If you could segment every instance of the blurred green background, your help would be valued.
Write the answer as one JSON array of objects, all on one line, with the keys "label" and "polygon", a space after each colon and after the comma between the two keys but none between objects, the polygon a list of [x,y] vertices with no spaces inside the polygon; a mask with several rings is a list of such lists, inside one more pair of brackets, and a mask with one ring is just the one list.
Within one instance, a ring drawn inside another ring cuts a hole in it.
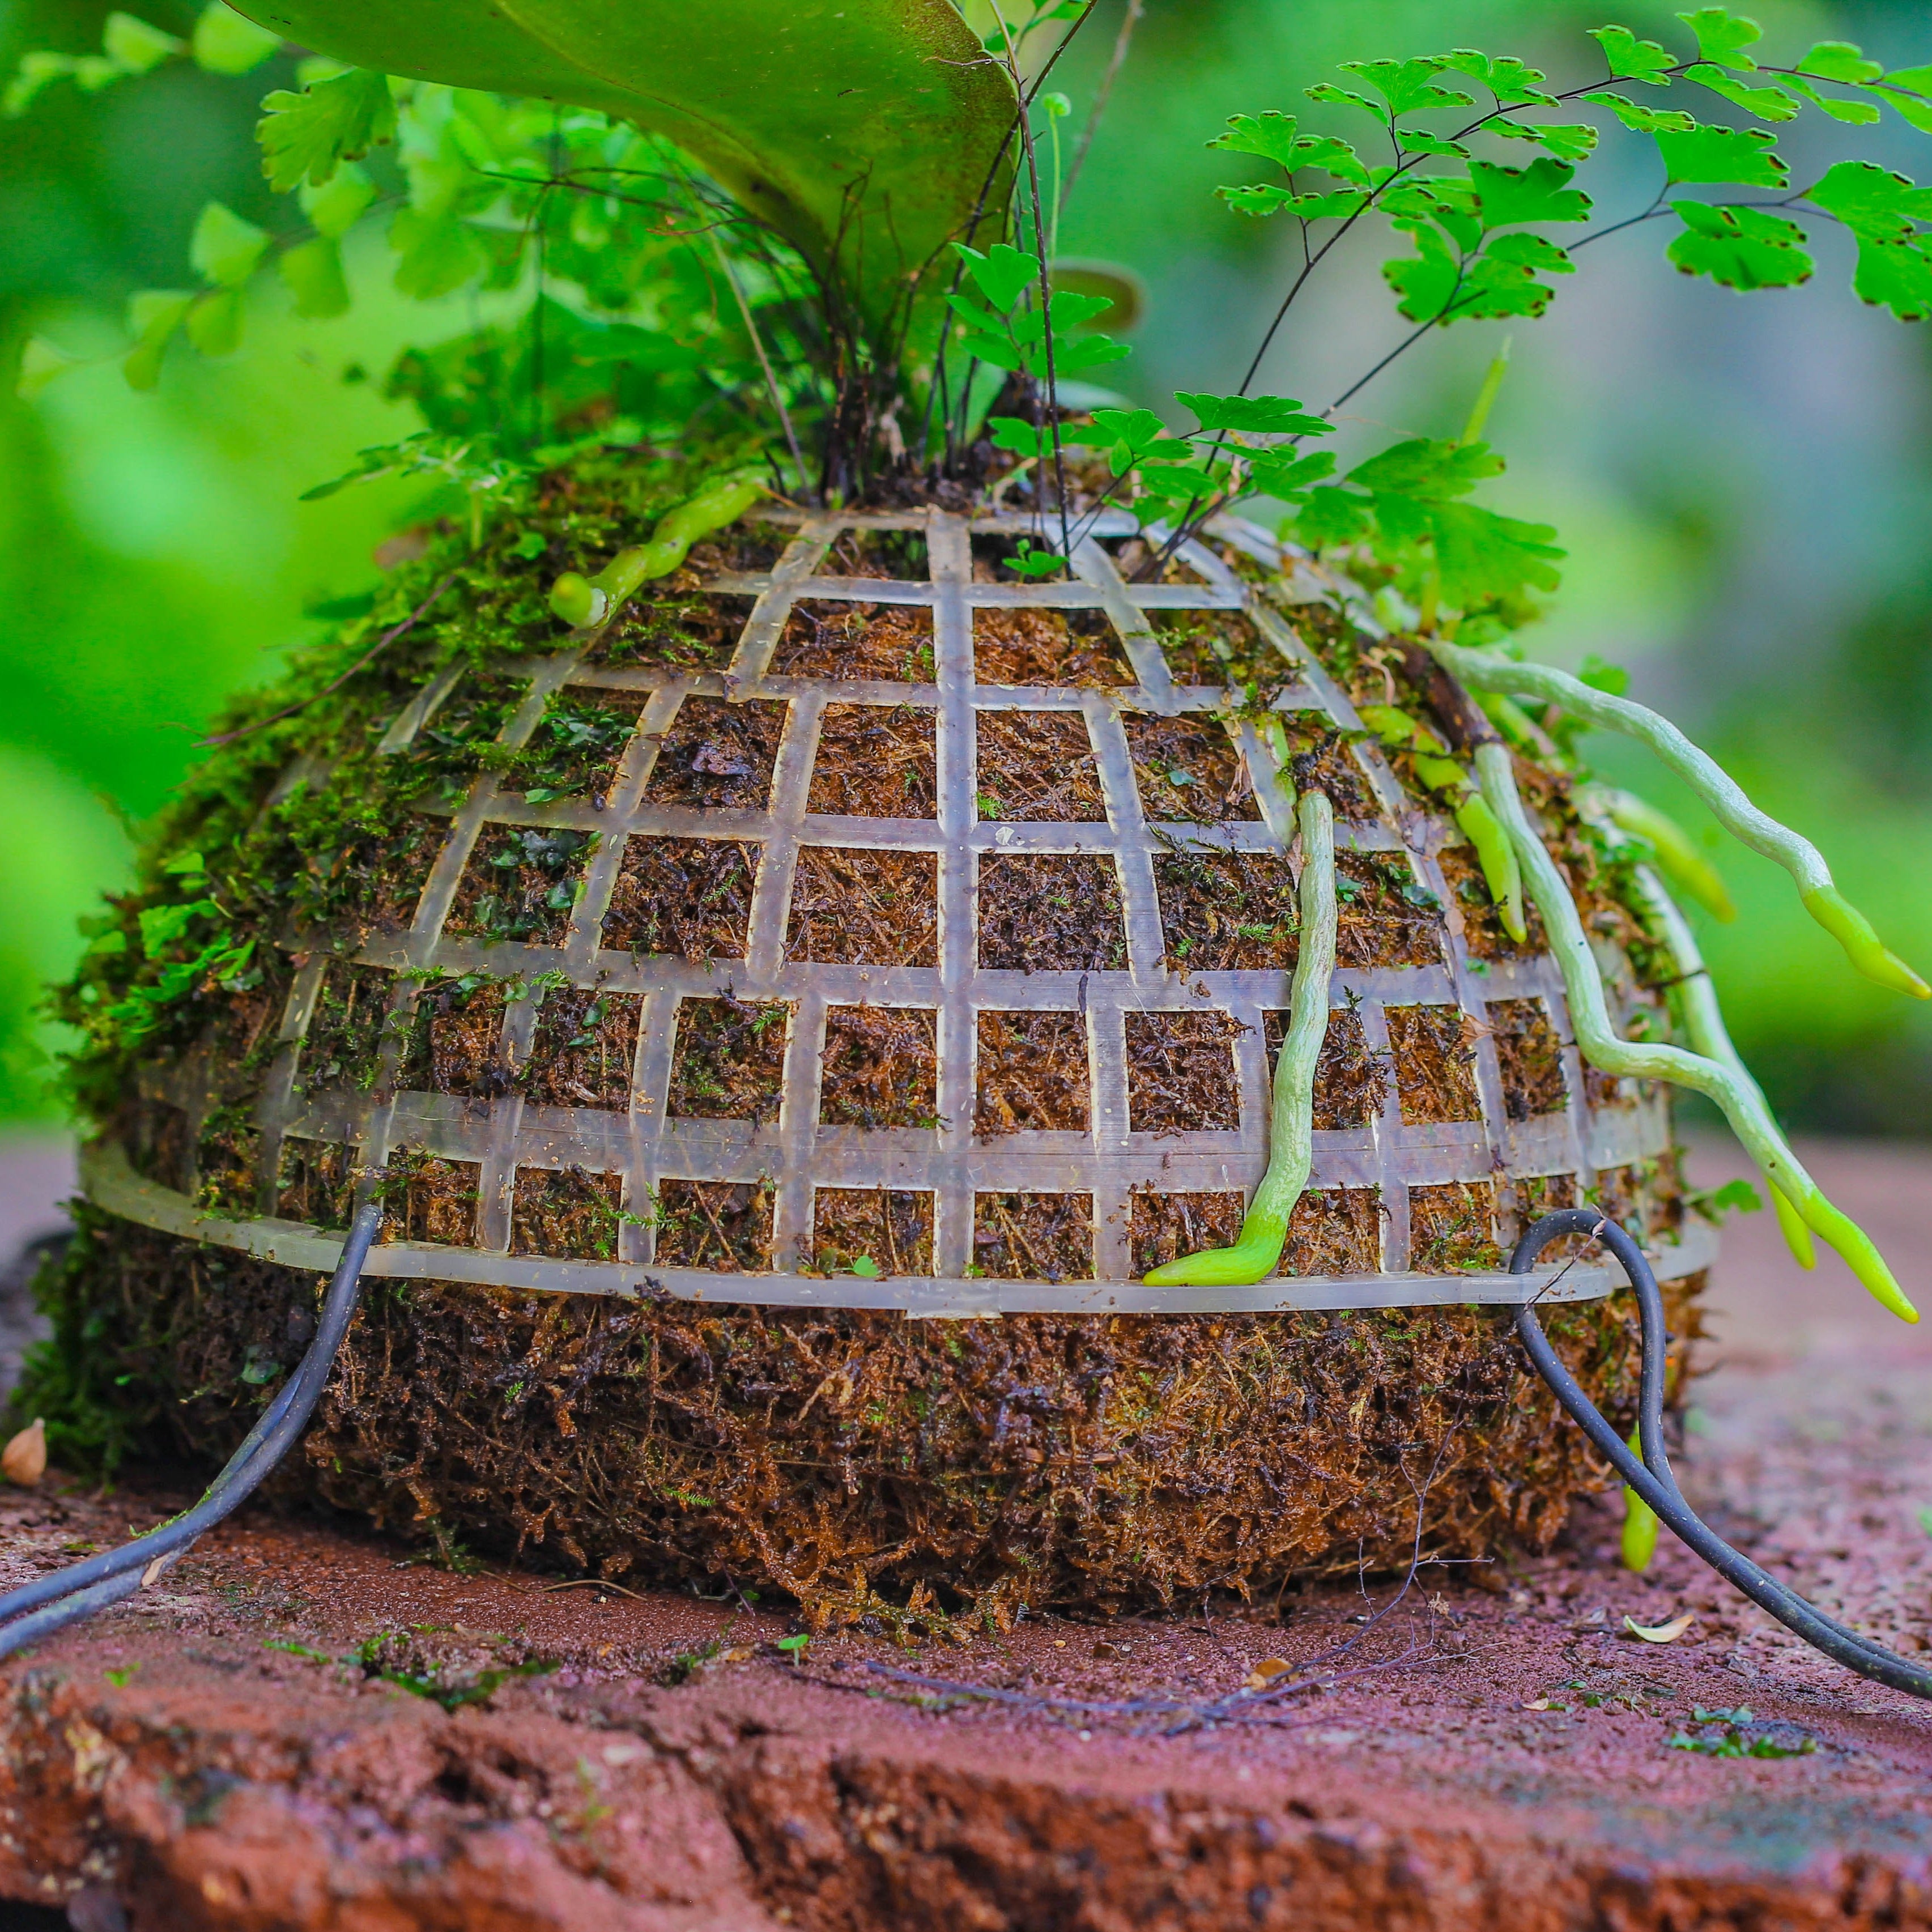
[{"label": "blurred green background", "polygon": [[[226,690],[271,675],[278,653],[314,632],[304,610],[371,580],[370,550],[413,500],[400,483],[298,503],[300,490],[416,424],[345,368],[381,371],[400,344],[464,326],[389,296],[380,245],[352,262],[358,306],[339,322],[303,323],[272,310],[225,364],[172,356],[158,392],[134,394],[109,361],[20,403],[10,396],[12,362],[30,329],[83,353],[113,349],[130,290],[182,286],[188,230],[206,199],[270,219],[250,133],[256,100],[289,78],[283,62],[236,80],[174,68],[90,100],[57,86],[0,140],[0,1123],[49,1120],[51,1034],[35,1016],[38,986],[72,959],[74,920],[122,876],[129,823],[154,810],[192,757],[195,729]],[[1926,338],[1850,297],[1848,256],[1826,239],[1820,276],[1803,290],[1741,297],[1672,272],[1652,231],[1594,247],[1547,321],[1514,328],[1514,363],[1490,432],[1512,464],[1487,501],[1558,525],[1571,562],[1533,649],[1570,664],[1589,651],[1630,667],[1634,690],[1700,734],[1768,808],[1811,835],[1890,942],[1923,968],[1932,955],[1932,363]],[[1062,224],[1062,249],[1126,262],[1147,278],[1152,302],[1121,385],[1158,407],[1175,388],[1232,387],[1283,284],[1287,233],[1232,214],[1209,192],[1244,166],[1204,146],[1230,112],[1304,106],[1300,91],[1338,59],[1481,46],[1583,80],[1603,12],[1545,0],[1148,0],[1129,65]],[[1775,869],[1712,835],[1710,848],[1742,909],[1736,926],[1703,932],[1739,1043],[1790,1120],[1814,1130],[1922,1136],[1932,1130],[1932,1010],[1854,981]],[[1366,238],[1276,344],[1264,386],[1324,402],[1398,336]],[[1503,329],[1483,323],[1435,338],[1358,399],[1342,440],[1365,450],[1394,432],[1453,433]],[[1760,8],[1774,46],[1850,38],[1894,68],[1932,60],[1932,16],[1922,3]],[[0,0],[0,71],[27,48],[96,49],[106,6],[70,0]],[[1125,2],[1108,0],[1055,76],[1083,115]],[[1612,135],[1593,189],[1636,207],[1651,192],[1641,144]],[[1932,177],[1932,137],[1834,130],[1846,151]],[[1698,808],[1618,743],[1595,742],[1600,764],[1701,826]],[[1667,10],[1642,7],[1615,16],[1641,33],[1681,38]],[[192,7],[141,8],[158,25],[185,32]],[[1802,164],[1808,130],[1785,138]]]}]

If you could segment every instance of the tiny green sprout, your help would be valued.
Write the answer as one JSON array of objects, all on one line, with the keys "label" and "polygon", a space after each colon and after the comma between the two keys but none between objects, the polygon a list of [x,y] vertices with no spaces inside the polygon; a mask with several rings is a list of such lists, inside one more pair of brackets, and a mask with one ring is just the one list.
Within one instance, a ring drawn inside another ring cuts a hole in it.
[{"label": "tiny green sprout", "polygon": [[541,532],[533,530],[524,532],[510,548],[510,554],[520,560],[530,561],[543,554],[547,545],[547,540]]},{"label": "tiny green sprout", "polygon": [[1066,560],[1052,550],[1036,548],[1028,538],[1022,537],[1008,565],[1020,577],[1028,579],[1045,578],[1062,571]]},{"label": "tiny green sprout", "polygon": [[138,1662],[131,1665],[109,1667],[104,1672],[107,1681],[116,1688],[125,1688],[140,1670],[142,1666]]},{"label": "tiny green sprout", "polygon": [[1929,1535],[1932,1535],[1932,1506],[1921,1505],[1917,1510],[1916,1516],[1920,1526]]},{"label": "tiny green sprout", "polygon": [[796,1662],[802,1660],[812,1640],[810,1633],[798,1633],[777,1640],[774,1647],[781,1652],[787,1653]]},{"label": "tiny green sprout", "polygon": [[879,1278],[882,1272],[878,1264],[869,1256],[860,1255],[850,1262],[850,1273],[863,1279],[873,1280]]}]

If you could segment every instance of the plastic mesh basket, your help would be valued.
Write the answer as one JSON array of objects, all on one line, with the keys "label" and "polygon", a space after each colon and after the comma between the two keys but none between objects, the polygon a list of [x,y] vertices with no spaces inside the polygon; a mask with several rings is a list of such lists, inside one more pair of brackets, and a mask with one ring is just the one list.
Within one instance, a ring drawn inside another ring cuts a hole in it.
[{"label": "plastic mesh basket", "polygon": [[[767,571],[713,576],[702,588],[740,632],[722,670],[623,662],[609,634],[576,634],[551,656],[438,676],[393,721],[382,749],[404,757],[494,676],[507,754],[574,704],[636,723],[592,789],[550,798],[487,770],[468,783],[412,908],[353,956],[300,954],[276,1059],[249,1112],[248,1172],[210,1210],[208,1123],[236,1102],[218,1055],[193,1052],[148,1083],[148,1134],[201,1152],[160,1163],[103,1145],[88,1157],[88,1191],[115,1213],[299,1266],[327,1266],[354,1189],[382,1184],[395,1204],[376,1272],[515,1287],[939,1314],[1397,1306],[1602,1294],[1610,1280],[1594,1265],[1508,1277],[1498,1255],[1520,1217],[1585,1195],[1624,1207],[1672,1140],[1664,1099],[1585,1077],[1554,962],[1541,952],[1472,950],[1450,824],[1405,795],[1342,690],[1230,560],[1277,561],[1271,544],[1238,525],[1181,550],[1165,582],[1129,582],[1114,557],[1134,526],[1102,518],[1072,553],[1076,582],[1002,581],[993,560],[1030,523],[934,512],[769,517],[792,534]],[[1227,1239],[1265,1164],[1271,1046],[1288,998],[1294,823],[1272,752],[1214,667],[1214,630],[1240,615],[1282,659],[1268,703],[1306,743],[1322,736],[1360,801],[1337,813],[1344,897],[1366,890],[1406,903],[1413,939],[1402,962],[1340,964],[1332,999],[1355,1067],[1354,1114],[1316,1133],[1313,1174],[1282,1275],[1250,1289],[1150,1289],[1136,1280],[1154,1257]],[[1666,1276],[1705,1266],[1711,1238],[1687,1230],[1660,1249]],[[1620,1020],[1641,999],[1626,960],[1607,944],[1601,957]],[[1546,1043],[1534,1080],[1512,1048],[1530,1034]],[[280,796],[317,775],[311,759],[286,776]]]}]

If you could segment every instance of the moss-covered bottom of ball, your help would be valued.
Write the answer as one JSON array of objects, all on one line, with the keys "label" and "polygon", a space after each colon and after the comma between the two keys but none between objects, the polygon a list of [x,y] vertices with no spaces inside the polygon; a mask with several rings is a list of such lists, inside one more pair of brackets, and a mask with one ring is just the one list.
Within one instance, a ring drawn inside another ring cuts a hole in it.
[{"label": "moss-covered bottom of ball", "polygon": [[[1480,1308],[1196,1318],[1015,1316],[994,1321],[909,1322],[894,1314],[626,1301],[372,1279],[314,1424],[276,1482],[434,1546],[652,1582],[775,1587],[794,1596],[810,1620],[1006,1623],[1018,1607],[1102,1611],[1196,1600],[1208,1592],[1270,1595],[1298,1574],[1406,1565],[1419,1540],[1424,1555],[1462,1558],[1549,1546],[1577,1493],[1603,1486],[1605,1472],[1521,1357],[1506,1311]],[[146,1230],[84,1209],[77,1238],[41,1287],[56,1330],[20,1394],[70,1461],[172,1453],[212,1468],[239,1440],[311,1336],[320,1284],[316,1276]],[[1545,1325],[1589,1394],[1622,1427],[1633,1418],[1639,1338],[1628,1296],[1550,1310]],[[1696,1329],[1698,1277],[1667,1290],[1677,1349]]]}]

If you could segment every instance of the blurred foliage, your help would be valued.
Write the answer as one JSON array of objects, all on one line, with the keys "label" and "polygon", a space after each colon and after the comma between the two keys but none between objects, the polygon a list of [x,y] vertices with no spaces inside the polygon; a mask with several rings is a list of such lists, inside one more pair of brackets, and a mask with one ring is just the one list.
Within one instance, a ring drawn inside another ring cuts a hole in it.
[{"label": "blurred foliage", "polygon": [[[1516,324],[1515,364],[1489,431],[1512,461],[1512,484],[1496,502],[1556,525],[1570,562],[1536,650],[1573,664],[1588,650],[1631,664],[1636,692],[1698,729],[1768,808],[1810,834],[1894,945],[1923,959],[1932,947],[1932,463],[1919,454],[1932,381],[1916,332],[1809,290],[1757,298],[1766,314],[1609,243],[1562,292],[1550,322]],[[477,320],[458,299],[431,321],[390,292],[391,261],[375,247],[347,260],[356,308],[342,319],[302,322],[272,296],[242,352],[221,364],[172,360],[157,391],[134,394],[111,364],[63,378],[29,405],[0,398],[0,658],[13,701],[0,716],[0,1118],[42,1113],[45,1033],[32,1017],[32,987],[73,957],[72,920],[124,861],[118,818],[151,813],[185,766],[200,721],[308,633],[304,609],[371,582],[370,549],[424,491],[398,478],[303,503],[301,494],[420,424],[413,410],[342,373],[387,369],[403,344],[454,335]],[[1598,10],[1542,0],[1148,0],[1132,54],[1061,222],[1063,250],[1129,263],[1150,290],[1127,400],[1162,405],[1174,388],[1232,388],[1280,296],[1287,238],[1213,199],[1215,187],[1253,179],[1252,165],[1207,145],[1232,114],[1302,109],[1301,88],[1345,57],[1478,44],[1510,50],[1568,80]],[[175,66],[94,99],[53,86],[0,142],[0,373],[33,330],[83,353],[118,349],[130,292],[178,286],[197,216],[211,199],[263,226],[274,219],[250,133],[261,94],[296,84],[292,62],[234,77]],[[1742,909],[1738,924],[1702,932],[1740,1045],[1795,1125],[1925,1132],[1932,1041],[1925,1011],[1852,980],[1772,868],[1713,836],[1708,848]],[[1396,340],[1372,248],[1349,262],[1273,352],[1262,387],[1327,395],[1359,368],[1364,340]],[[1339,438],[1454,435],[1506,325],[1477,323],[1364,398]],[[1858,40],[1893,68],[1932,58],[1932,22],[1900,0],[1760,9],[1768,35]],[[27,48],[98,49],[106,5],[0,0],[0,70]],[[1124,0],[1108,0],[1057,74],[1078,127],[1105,66]],[[1610,772],[1698,826],[1699,811],[1624,747],[1592,742]],[[1667,9],[1618,10],[1639,34],[1682,38]],[[157,3],[148,16],[186,35],[197,8]],[[1849,278],[1849,249],[1820,282]]]}]

